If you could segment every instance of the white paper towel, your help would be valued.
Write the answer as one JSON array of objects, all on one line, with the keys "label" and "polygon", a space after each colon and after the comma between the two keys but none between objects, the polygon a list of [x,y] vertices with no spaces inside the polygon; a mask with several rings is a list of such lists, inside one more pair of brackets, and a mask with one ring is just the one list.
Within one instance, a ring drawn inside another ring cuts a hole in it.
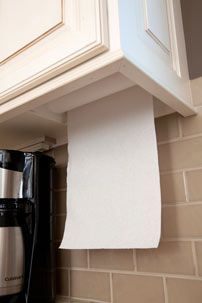
[{"label": "white paper towel", "polygon": [[68,147],[69,159],[67,175],[67,219],[61,248],[69,249],[128,248],[150,248],[158,246],[160,235],[160,224],[161,212],[159,174],[155,131],[152,98],[148,93],[136,87],[122,92],[73,110],[68,113]]}]

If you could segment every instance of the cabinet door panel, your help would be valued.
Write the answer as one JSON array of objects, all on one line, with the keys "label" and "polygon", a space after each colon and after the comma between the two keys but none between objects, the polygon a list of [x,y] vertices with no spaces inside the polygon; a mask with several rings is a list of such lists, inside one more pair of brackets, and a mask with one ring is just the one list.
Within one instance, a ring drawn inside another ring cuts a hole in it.
[{"label": "cabinet door panel", "polygon": [[2,47],[0,49],[0,64],[7,60],[12,56],[17,55],[17,53],[32,43],[36,42],[36,39],[42,38],[42,35],[47,34],[57,26],[63,23],[63,13],[62,15],[63,7],[63,1],[53,0],[52,1],[46,0],[41,1],[41,0],[30,1],[22,0],[12,1],[14,0],[0,0],[0,39]]},{"label": "cabinet door panel", "polygon": [[108,48],[108,34],[106,8],[106,0],[28,0],[0,0],[1,17],[3,17],[0,22],[0,37],[5,45],[0,52],[0,103],[20,94],[77,65],[107,50]]},{"label": "cabinet door panel", "polygon": [[145,27],[146,31],[151,37],[153,39],[163,48],[167,51],[170,51],[170,44],[169,29],[168,20],[167,5],[165,0],[145,0]]},{"label": "cabinet door panel", "polygon": [[[143,77],[138,76],[135,80],[138,84],[151,91],[153,90],[153,94],[161,100],[167,102],[166,91],[177,99],[186,104],[192,104],[190,88],[184,37],[181,11],[180,0],[119,0],[119,6],[121,25],[121,32],[122,46],[128,60],[134,64],[137,68],[134,73],[133,78],[141,70]],[[175,102],[170,96],[170,102]],[[159,85],[163,90],[158,89]]]}]

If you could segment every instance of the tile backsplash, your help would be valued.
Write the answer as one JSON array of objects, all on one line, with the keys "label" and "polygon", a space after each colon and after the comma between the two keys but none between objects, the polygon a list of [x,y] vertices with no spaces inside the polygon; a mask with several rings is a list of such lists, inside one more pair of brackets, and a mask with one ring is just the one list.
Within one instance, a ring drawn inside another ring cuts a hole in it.
[{"label": "tile backsplash", "polygon": [[[159,153],[162,199],[162,236],[159,248],[155,249],[127,250],[61,250],[57,249],[57,302],[65,303],[69,302],[120,303],[202,303],[202,297],[202,115],[194,117],[183,118],[176,113],[156,120],[156,125]],[[50,152],[55,157],[57,165],[55,173],[55,242],[58,247],[62,237],[66,214],[66,181],[67,147],[63,146],[55,149]]]}]

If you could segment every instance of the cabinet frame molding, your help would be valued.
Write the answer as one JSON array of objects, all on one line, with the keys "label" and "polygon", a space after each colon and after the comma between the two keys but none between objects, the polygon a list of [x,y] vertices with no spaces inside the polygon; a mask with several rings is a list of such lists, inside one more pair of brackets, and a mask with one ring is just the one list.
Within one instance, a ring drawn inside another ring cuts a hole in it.
[{"label": "cabinet frame molding", "polygon": [[[14,55],[6,62],[0,66],[0,104],[1,104],[27,91],[84,62],[108,50],[108,35],[107,10],[107,0],[86,0],[85,2],[81,0],[61,0],[65,2],[63,6],[64,12],[62,13],[64,20],[48,33],[46,33],[36,40]],[[45,51],[51,49],[50,54],[46,56]],[[87,7],[85,10],[85,4]],[[50,47],[52,44],[52,50]]]},{"label": "cabinet frame molding", "polygon": [[58,29],[62,26],[63,26],[65,21],[64,18],[64,1],[66,0],[60,0],[61,6],[61,12],[60,21],[56,24],[40,35],[28,43],[26,44],[22,47],[10,55],[9,55],[4,59],[0,61],[0,66],[11,60],[13,58],[17,56],[24,51],[34,45],[42,39],[49,35],[53,32]]}]

